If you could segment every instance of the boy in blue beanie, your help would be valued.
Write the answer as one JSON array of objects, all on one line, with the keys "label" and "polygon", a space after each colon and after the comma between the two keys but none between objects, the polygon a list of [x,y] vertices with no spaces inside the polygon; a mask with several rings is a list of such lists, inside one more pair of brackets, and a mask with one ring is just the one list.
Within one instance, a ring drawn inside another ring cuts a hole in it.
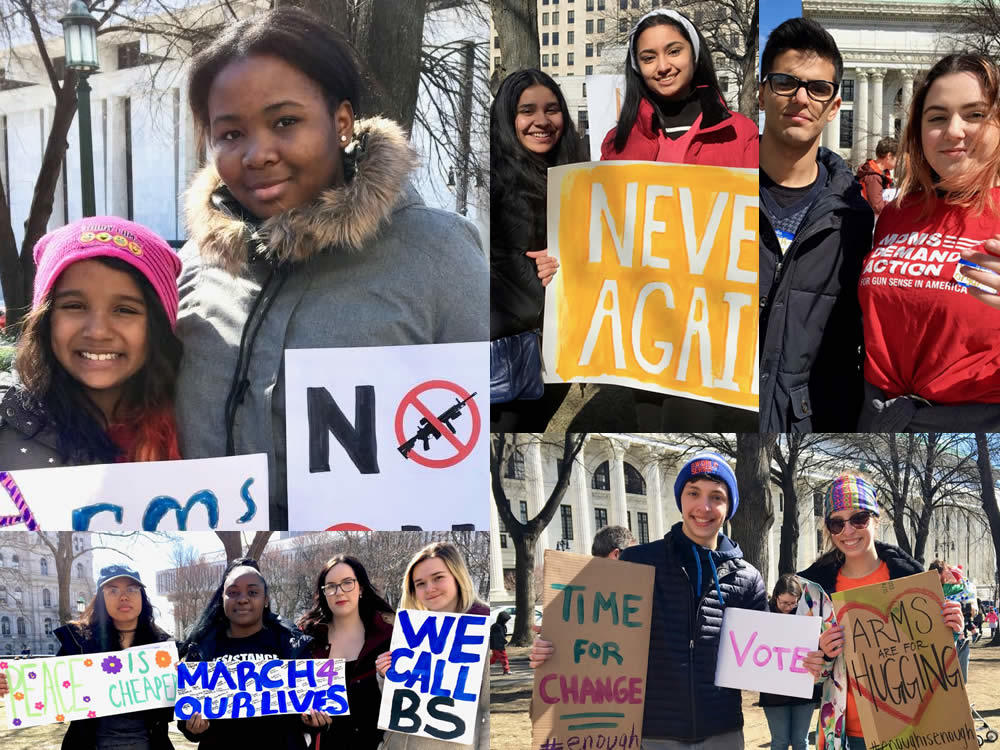
[{"label": "boy in blue beanie", "polygon": [[[740,548],[720,531],[725,521],[734,515],[740,503],[735,473],[720,455],[704,452],[689,460],[680,471],[673,489],[682,518],[663,539],[623,549],[620,559],[655,566],[655,573],[642,744],[644,750],[744,750],[741,695],[739,690],[715,687],[714,680],[723,611],[727,606],[766,611],[767,595],[761,573],[743,560]],[[532,667],[543,663],[553,651],[551,643],[538,638],[530,655]]]}]

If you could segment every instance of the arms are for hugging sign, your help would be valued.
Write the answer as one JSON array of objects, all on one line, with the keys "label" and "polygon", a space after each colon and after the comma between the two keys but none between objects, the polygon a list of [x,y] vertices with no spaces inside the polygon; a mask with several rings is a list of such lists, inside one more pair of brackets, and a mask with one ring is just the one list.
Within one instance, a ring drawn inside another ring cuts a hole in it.
[{"label": "arms are for hugging sign", "polygon": [[0,671],[6,672],[10,693],[7,700],[7,728],[21,728],[88,718],[93,718],[173,706],[176,694],[176,645],[171,641],[110,652],[0,662]]}]

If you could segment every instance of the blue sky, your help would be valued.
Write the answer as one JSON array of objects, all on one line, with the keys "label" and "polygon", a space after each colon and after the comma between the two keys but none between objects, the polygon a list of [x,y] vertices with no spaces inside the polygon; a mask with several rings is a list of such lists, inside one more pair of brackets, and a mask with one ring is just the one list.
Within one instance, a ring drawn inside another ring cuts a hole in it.
[{"label": "blue sky", "polygon": [[802,9],[801,0],[764,0],[760,4],[760,39],[759,52],[762,52],[765,43],[770,31],[786,19],[801,16]]}]

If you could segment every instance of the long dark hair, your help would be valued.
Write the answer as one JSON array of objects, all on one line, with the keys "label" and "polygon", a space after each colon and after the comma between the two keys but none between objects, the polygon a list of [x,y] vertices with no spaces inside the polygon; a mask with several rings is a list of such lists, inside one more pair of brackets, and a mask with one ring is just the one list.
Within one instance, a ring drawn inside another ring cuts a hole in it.
[{"label": "long dark hair", "polygon": [[394,614],[394,610],[374,587],[362,563],[351,555],[339,554],[328,560],[317,576],[312,608],[298,620],[297,625],[302,631],[316,639],[325,641],[327,637],[327,626],[334,618],[322,588],[325,584],[326,577],[330,570],[339,564],[346,564],[352,569],[360,587],[360,597],[358,603],[359,614],[366,631],[371,631],[375,626],[375,619],[383,614]]},{"label": "long dark hair", "polygon": [[[532,206],[540,206],[543,213],[546,193],[547,167],[577,162],[582,159],[580,142],[564,96],[555,81],[545,73],[536,69],[524,69],[511,74],[501,83],[491,108],[490,127],[491,203],[502,197],[508,200],[520,195]],[[544,155],[535,154],[524,148],[517,136],[515,125],[518,103],[524,91],[534,85],[546,86],[555,96],[563,116],[563,131],[559,141]]]},{"label": "long dark hair", "polygon": [[[84,638],[94,640],[98,647],[95,653],[122,649],[114,623],[107,609],[102,588],[100,589],[78,618],[67,623],[76,628]],[[153,609],[144,587],[140,585],[141,607],[132,646],[136,646],[159,642],[165,633],[155,624]]]},{"label": "long dark hair", "polygon": [[191,59],[188,97],[198,134],[199,144],[204,144],[209,131],[208,100],[210,88],[217,75],[231,62],[253,56],[275,56],[297,69],[317,84],[324,91],[331,114],[344,101],[350,102],[356,116],[361,112],[361,79],[356,55],[350,45],[330,24],[299,8],[281,7],[242,20],[231,26],[217,39]]},{"label": "long dark hair", "polygon": [[[260,570],[258,562],[251,558],[237,558],[230,562],[226,567],[219,585],[213,594],[205,608],[191,629],[187,637],[179,646],[179,655],[183,657],[190,650],[191,646],[199,644],[207,635],[222,630],[227,626],[228,620],[224,611],[223,598],[225,583],[230,573],[238,567],[249,567],[257,571],[264,586],[266,597],[268,590],[268,585]],[[264,607],[263,620],[265,627],[279,618],[272,612],[269,603]]]},{"label": "long dark hair", "polygon": [[[127,460],[160,460],[176,457],[176,436],[173,419],[176,382],[184,346],[171,327],[162,303],[147,278],[129,263],[114,257],[94,257],[96,261],[116,271],[127,273],[141,291],[147,312],[146,340],[147,356],[144,365],[124,384],[122,396],[116,408],[115,421],[136,427],[135,444],[131,447]],[[95,462],[109,463],[119,458],[121,452],[107,433],[108,424],[102,412],[82,387],[56,359],[51,343],[52,292],[26,316],[14,364],[24,388],[58,426],[59,450],[64,460],[76,455]]]},{"label": "long dark hair", "polygon": [[[641,74],[632,67],[630,59],[638,59],[637,50],[640,35],[648,28],[658,25],[670,25],[677,29],[690,45],[692,41],[686,29],[675,19],[659,14],[652,14],[643,19],[638,25],[631,39],[630,54],[626,56],[625,69],[626,91],[618,121],[614,144],[615,152],[623,152],[629,135],[638,117],[640,103],[644,99],[649,100],[658,118],[660,116],[660,107],[648,88]],[[721,99],[722,95],[711,54],[706,41],[699,30],[695,27],[700,51],[691,83],[692,90],[700,86],[708,86]]]}]

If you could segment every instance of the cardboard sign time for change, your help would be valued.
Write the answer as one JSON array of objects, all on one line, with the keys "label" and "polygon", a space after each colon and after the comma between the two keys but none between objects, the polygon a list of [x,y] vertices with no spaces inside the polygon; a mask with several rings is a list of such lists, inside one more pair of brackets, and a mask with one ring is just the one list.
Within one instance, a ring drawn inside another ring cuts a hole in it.
[{"label": "cardboard sign time for change", "polygon": [[814,678],[802,662],[809,652],[817,650],[822,621],[820,617],[791,615],[728,607],[724,612],[715,680],[717,686],[807,698],[813,696]]},{"label": "cardboard sign time for change", "polygon": [[758,409],[758,181],[757,170],[642,162],[595,162],[550,168],[548,179],[548,251],[560,259],[560,270],[547,289],[543,351],[547,382],[582,381],[623,385],[752,410]]},{"label": "cardboard sign time for change", "polygon": [[902,750],[906,748],[931,746],[948,750],[977,747],[977,741],[964,683],[961,674],[952,631],[944,624],[941,612],[944,600],[938,573],[931,571],[832,594],[838,622],[845,630],[847,674],[857,705],[867,746],[872,750]]},{"label": "cardboard sign time for change", "polygon": [[222,458],[78,466],[0,472],[0,528],[54,531],[118,531],[263,530],[268,529],[268,467],[265,453]]},{"label": "cardboard sign time for change", "polygon": [[636,749],[640,746],[645,693],[654,575],[654,567],[545,549],[543,609],[544,637],[554,643],[554,655],[536,670],[532,703],[532,749],[541,750],[578,747]]},{"label": "cardboard sign time for change", "polygon": [[112,652],[19,660],[0,660],[0,672],[6,673],[10,693],[7,697],[7,728],[20,728],[128,713],[173,706],[176,693],[176,646],[172,640]]},{"label": "cardboard sign time for change", "polygon": [[378,722],[381,729],[467,745],[474,743],[477,729],[476,718],[487,653],[489,629],[488,618],[484,615],[439,613],[413,610],[398,610],[391,642],[392,664],[385,677]]},{"label": "cardboard sign time for change", "polygon": [[481,486],[482,467],[486,465],[488,434],[488,344],[484,342],[407,346],[288,350],[285,359],[288,504],[290,528],[328,529],[332,527],[382,529],[409,527],[447,529],[460,524],[486,530],[489,520],[485,503],[466,503],[469,488]]},{"label": "cardboard sign time for change", "polygon": [[229,718],[244,718],[305,712],[315,710],[331,715],[349,714],[343,659],[316,660],[243,659],[232,658],[215,661],[180,663],[177,670],[178,695],[174,715],[179,719],[188,719],[196,712],[208,719]]}]

